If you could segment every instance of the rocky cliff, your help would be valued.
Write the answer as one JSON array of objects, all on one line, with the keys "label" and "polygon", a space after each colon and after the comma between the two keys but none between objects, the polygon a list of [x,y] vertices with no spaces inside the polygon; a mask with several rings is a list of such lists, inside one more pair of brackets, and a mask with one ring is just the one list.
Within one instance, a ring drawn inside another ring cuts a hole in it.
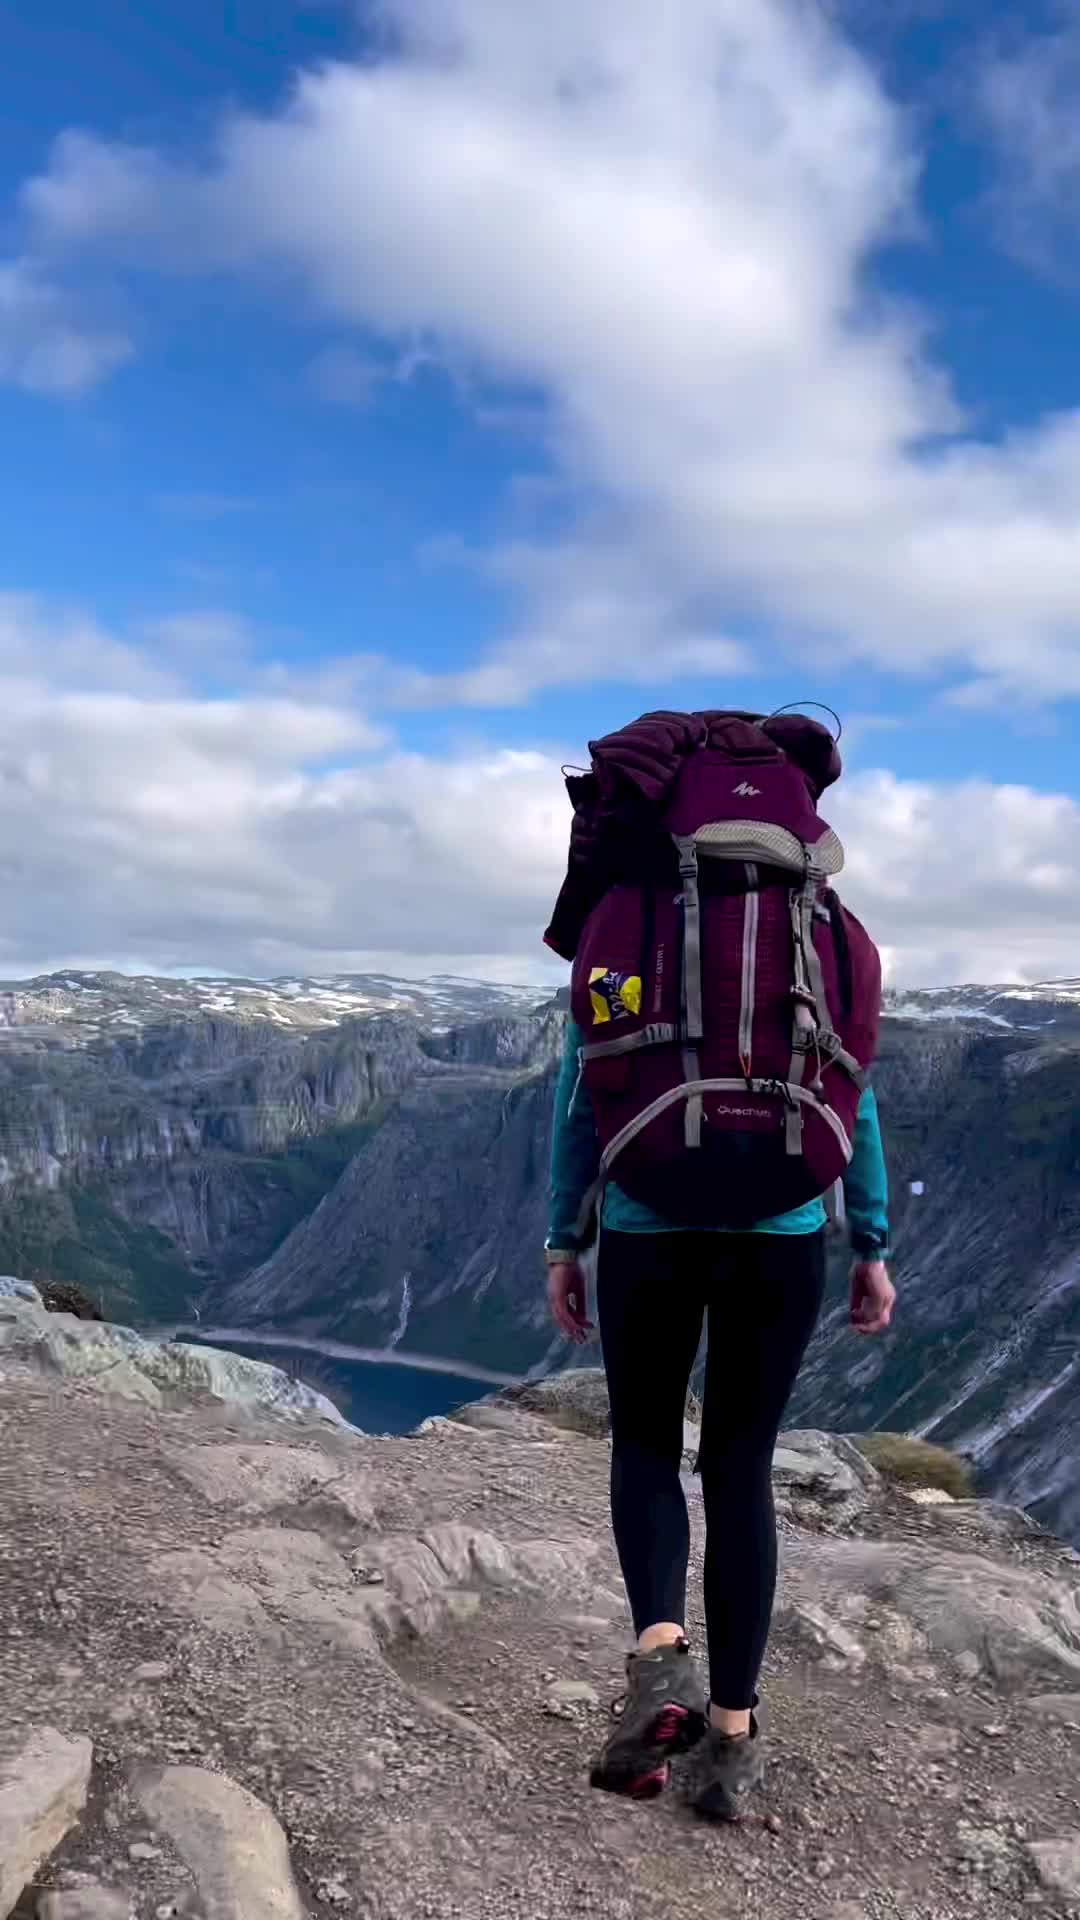
[{"label": "rocky cliff", "polygon": [[209,1283],[240,1276],[256,1265],[325,1195],[394,1098],[419,1079],[451,1075],[473,1050],[514,1070],[551,1057],[554,1027],[550,1014],[531,1019],[519,1010],[534,1000],[532,993],[465,982],[399,983],[365,980],[257,984],[139,980],[103,975],[64,975],[0,991],[0,1262],[36,1277],[76,1281],[111,1312],[166,1322],[188,1317]]},{"label": "rocky cliff", "polygon": [[[283,1419],[249,1392],[236,1404],[196,1393],[161,1410],[133,1393],[130,1376],[66,1372],[10,1350],[0,1360],[0,1489],[4,1577],[0,1590],[0,1920],[165,1920],[520,1920],[700,1920],[745,1920],[1019,1920],[1033,1908],[1064,1917],[1080,1903],[1080,1561],[1018,1512],[972,1502],[930,1504],[888,1485],[846,1441],[803,1430],[783,1436],[774,1472],[783,1539],[780,1603],[765,1679],[774,1760],[768,1790],[735,1829],[702,1828],[685,1806],[686,1775],[646,1811],[587,1794],[587,1763],[604,1734],[630,1631],[607,1527],[608,1448],[595,1391],[587,1396],[596,1437],[579,1433],[550,1388],[544,1418],[513,1401],[487,1403],[400,1441],[369,1439],[309,1414]],[[697,1566],[702,1542],[699,1490],[688,1480]],[[694,1590],[689,1626],[701,1644],[700,1594]]]},{"label": "rocky cliff", "polygon": [[[111,1313],[185,1322],[197,1304],[205,1324],[242,1325],[435,1354],[515,1373],[560,1361],[542,1306],[536,1251],[542,1235],[554,1072],[563,1015],[556,1005],[531,1010],[506,990],[445,983],[413,988],[410,1005],[355,1005],[362,987],[293,982],[241,992],[242,983],[137,983],[80,989],[67,977],[20,1000],[18,1022],[0,1042],[0,1148],[6,1155],[6,1185],[0,1180],[0,1266],[88,1284]],[[891,1165],[901,1310],[893,1337],[871,1348],[853,1346],[845,1326],[840,1254],[832,1305],[800,1386],[797,1418],[843,1428],[899,1426],[949,1441],[975,1458],[985,1489],[1022,1502],[1071,1538],[1080,1538],[1080,1111],[1075,1096],[1080,1030],[1075,985],[905,996],[886,1022],[877,1081]],[[127,991],[134,1026],[117,1033]]]}]

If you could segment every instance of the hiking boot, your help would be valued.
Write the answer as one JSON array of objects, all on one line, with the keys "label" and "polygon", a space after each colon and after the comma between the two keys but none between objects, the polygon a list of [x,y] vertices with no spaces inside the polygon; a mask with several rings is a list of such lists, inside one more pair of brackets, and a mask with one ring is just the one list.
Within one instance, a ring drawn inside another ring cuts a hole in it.
[{"label": "hiking boot", "polygon": [[651,1799],[663,1791],[669,1781],[671,1757],[690,1751],[704,1736],[708,1722],[707,1698],[692,1661],[689,1643],[683,1640],[646,1654],[633,1652],[627,1659],[627,1692],[613,1708],[619,1722],[591,1771],[591,1785],[596,1788],[636,1799]]},{"label": "hiking boot", "polygon": [[748,1796],[763,1785],[765,1774],[765,1748],[761,1711],[759,1707],[751,1716],[751,1732],[748,1736],[733,1737],[723,1734],[711,1726],[695,1757],[691,1792],[695,1810],[702,1818],[735,1824],[744,1816]]}]

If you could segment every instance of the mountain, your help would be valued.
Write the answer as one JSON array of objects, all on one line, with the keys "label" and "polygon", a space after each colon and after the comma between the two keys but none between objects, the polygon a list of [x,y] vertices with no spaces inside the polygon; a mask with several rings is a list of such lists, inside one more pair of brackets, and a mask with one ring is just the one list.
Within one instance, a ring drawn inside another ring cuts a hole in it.
[{"label": "mountain", "polygon": [[0,1267],[82,1286],[110,1315],[160,1322],[188,1318],[209,1283],[237,1277],[259,1263],[329,1190],[396,1097],[419,1076],[450,1076],[473,1043],[469,1030],[484,1025],[483,1051],[511,1062],[527,1060],[545,1025],[524,1010],[536,1007],[537,991],[449,979],[405,983],[376,976],[266,982],[155,979],[71,972],[0,986]]},{"label": "mountain", "polygon": [[0,982],[0,1039],[14,1036],[20,1044],[41,1043],[82,1049],[108,1038],[143,1033],[162,1024],[219,1016],[249,1028],[267,1022],[283,1030],[304,1032],[335,1029],[345,1020],[383,1013],[410,1014],[437,1031],[472,1019],[534,1008],[540,996],[532,986],[501,986],[448,976],[410,982],[381,975],[337,975],[313,979],[279,978],[264,982],[225,977],[178,978],[70,971],[17,982]]},{"label": "mountain", "polygon": [[[520,1373],[561,1358],[545,1317],[539,1268],[554,1076],[564,1012],[529,992],[461,982],[124,982],[117,976],[62,976],[3,990],[16,1015],[0,1042],[0,1270],[83,1283],[115,1317],[212,1323],[414,1351]],[[1080,1539],[1080,1471],[1080,986],[1064,982],[1031,989],[975,987],[892,998],[876,1079],[890,1157],[901,1312],[896,1333],[883,1344],[856,1345],[845,1326],[843,1256],[837,1248],[832,1303],[805,1370],[793,1418],[834,1428],[905,1427],[970,1452],[988,1489],[1033,1507],[1041,1519]],[[369,998],[336,1012],[322,994]]]},{"label": "mountain", "polygon": [[1059,1035],[1080,1033],[1080,979],[1066,979],[1020,987],[1015,985],[993,988],[973,985],[927,990],[887,990],[884,1007],[889,1016],[919,1023],[965,1024],[984,1029],[1013,1032],[1044,1032],[1054,1028]]}]

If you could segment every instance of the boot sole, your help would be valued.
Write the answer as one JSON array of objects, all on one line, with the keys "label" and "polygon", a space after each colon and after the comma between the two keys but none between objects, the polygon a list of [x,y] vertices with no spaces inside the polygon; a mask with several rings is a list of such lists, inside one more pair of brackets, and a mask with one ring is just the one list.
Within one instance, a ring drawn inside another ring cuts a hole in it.
[{"label": "boot sole", "polygon": [[708,1727],[705,1714],[672,1702],[663,1708],[649,1727],[635,1740],[605,1756],[592,1769],[589,1782],[595,1789],[637,1800],[650,1800],[662,1793],[670,1780],[670,1759],[690,1751],[702,1740]]}]

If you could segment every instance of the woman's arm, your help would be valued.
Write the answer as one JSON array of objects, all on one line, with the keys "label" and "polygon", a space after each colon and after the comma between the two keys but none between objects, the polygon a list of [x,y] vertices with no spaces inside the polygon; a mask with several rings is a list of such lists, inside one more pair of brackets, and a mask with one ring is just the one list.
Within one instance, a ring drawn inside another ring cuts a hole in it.
[{"label": "woman's arm", "polygon": [[860,1259],[868,1261],[887,1259],[889,1249],[888,1180],[876,1097],[872,1088],[867,1088],[860,1101],[853,1144],[853,1156],[844,1179],[845,1202],[853,1250]]},{"label": "woman's arm", "polygon": [[548,1236],[545,1244],[549,1252],[565,1252],[573,1258],[580,1249],[577,1234],[578,1218],[583,1201],[599,1172],[600,1153],[591,1102],[580,1073],[579,1051],[583,1043],[580,1032],[573,1020],[568,1020],[564,1052],[556,1089],[552,1147]]}]

